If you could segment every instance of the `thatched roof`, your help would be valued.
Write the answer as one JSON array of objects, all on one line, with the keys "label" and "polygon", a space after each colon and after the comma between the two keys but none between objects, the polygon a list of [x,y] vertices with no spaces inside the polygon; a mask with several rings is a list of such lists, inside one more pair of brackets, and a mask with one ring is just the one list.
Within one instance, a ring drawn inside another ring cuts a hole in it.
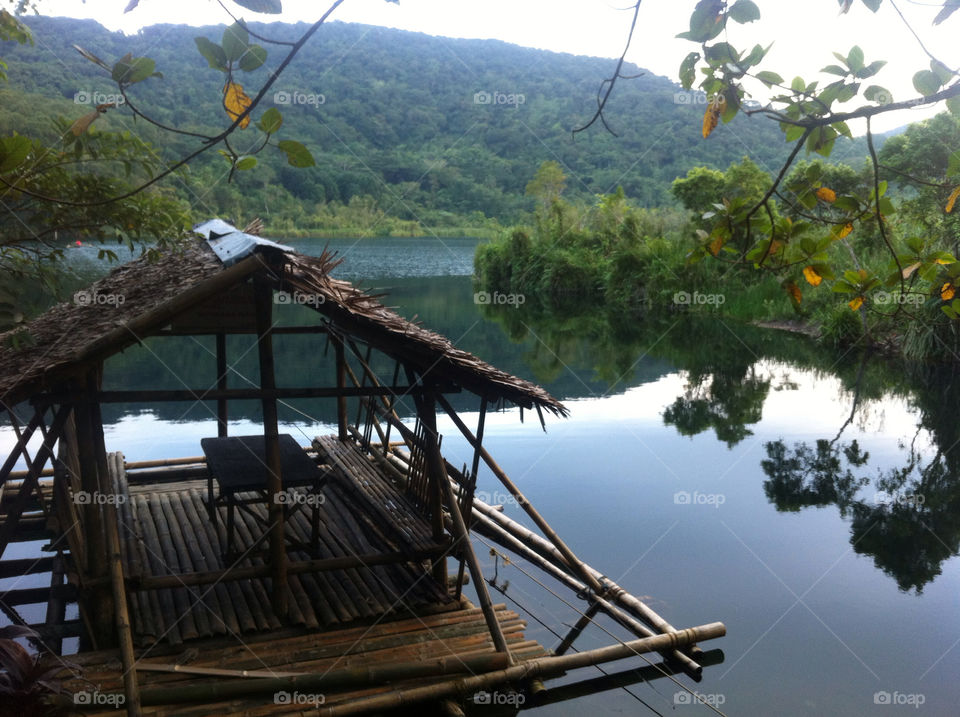
[{"label": "thatched roof", "polygon": [[31,397],[76,373],[162,329],[178,316],[189,315],[192,308],[247,280],[252,274],[272,275],[265,258],[282,263],[281,284],[285,290],[316,294],[324,299],[310,306],[328,319],[335,330],[365,342],[413,367],[420,375],[442,384],[454,384],[494,402],[504,400],[526,408],[543,408],[557,415],[566,415],[566,408],[539,386],[509,374],[452,345],[447,338],[408,321],[350,283],[330,276],[330,270],[339,263],[330,255],[310,257],[276,245],[250,247],[244,259],[231,258],[226,267],[207,242],[200,240],[157,260],[139,259],[118,267],[86,290],[99,297],[123,296],[122,303],[105,301],[84,305],[74,302],[60,303],[25,325],[32,339],[32,346],[15,349],[10,346],[10,332],[0,335],[0,398],[8,405]]}]

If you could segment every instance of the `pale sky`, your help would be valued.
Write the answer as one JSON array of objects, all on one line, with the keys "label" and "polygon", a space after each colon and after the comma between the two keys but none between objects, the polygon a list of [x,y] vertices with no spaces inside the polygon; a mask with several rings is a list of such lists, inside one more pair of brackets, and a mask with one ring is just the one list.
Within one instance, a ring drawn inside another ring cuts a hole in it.
[{"label": "pale sky", "polygon": [[[348,0],[332,15],[333,19],[399,28],[443,36],[465,38],[494,38],[525,46],[591,56],[614,57],[621,53],[630,21],[629,0],[486,0],[477,3],[460,0],[402,0],[398,5],[380,0]],[[823,84],[832,80],[818,72],[823,66],[836,62],[831,51],[846,53],[856,43],[864,50],[867,63],[884,58],[891,63],[867,83],[887,87],[898,101],[917,96],[910,79],[915,71],[929,68],[929,59],[895,13],[894,0],[885,0],[878,13],[873,14],[858,0],[847,15],[840,15],[837,0],[806,0],[802,2],[756,0],[763,17],[750,25],[728,24],[729,42],[740,48],[774,43],[764,67],[789,79],[798,74],[808,81],[820,77]],[[219,25],[230,20],[215,0],[141,0],[140,7],[125,15],[121,12],[129,0],[39,0],[44,14],[94,18],[111,29],[135,32],[138,27],[160,22]],[[644,0],[628,61],[676,81],[679,64],[687,53],[700,48],[693,43],[675,38],[676,33],[686,30],[695,0]],[[933,54],[951,67],[960,66],[956,38],[960,23],[960,12],[938,28],[931,25],[941,3],[936,0],[895,0],[899,8]],[[329,5],[315,0],[283,0],[283,15],[258,15],[225,0],[230,9],[248,20],[314,21]],[[917,108],[875,120],[875,129],[883,131],[933,114],[941,109]],[[764,102],[766,90],[758,84],[754,98]],[[842,108],[852,108],[857,99]]]}]

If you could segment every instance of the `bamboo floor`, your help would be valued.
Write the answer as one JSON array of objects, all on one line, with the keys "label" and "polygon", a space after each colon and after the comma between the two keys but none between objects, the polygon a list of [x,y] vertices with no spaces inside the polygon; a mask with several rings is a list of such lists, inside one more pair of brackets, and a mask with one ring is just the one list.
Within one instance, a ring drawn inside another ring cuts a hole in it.
[{"label": "bamboo floor", "polygon": [[[290,612],[285,624],[272,612],[269,579],[224,580],[213,584],[136,591],[129,594],[134,642],[140,647],[163,641],[175,645],[199,638],[258,633],[292,625],[316,630],[376,620],[386,615],[405,617],[423,611],[457,607],[420,563],[408,562],[288,575]],[[221,506],[215,524],[208,517],[205,479],[126,487],[130,499],[118,507],[124,574],[129,578],[175,575],[264,565],[263,544],[250,553],[253,542],[265,532],[266,503],[254,503],[250,507],[260,520],[238,509],[232,555],[243,556],[228,563],[224,559],[226,508]],[[323,488],[324,502],[319,507],[319,543],[314,556],[302,549],[288,549],[290,561],[358,556],[395,551],[409,552],[432,547],[430,527],[372,462],[351,443],[333,440],[317,439],[335,453],[337,469]],[[300,543],[310,543],[312,506],[304,506],[286,522],[286,534]]]}]

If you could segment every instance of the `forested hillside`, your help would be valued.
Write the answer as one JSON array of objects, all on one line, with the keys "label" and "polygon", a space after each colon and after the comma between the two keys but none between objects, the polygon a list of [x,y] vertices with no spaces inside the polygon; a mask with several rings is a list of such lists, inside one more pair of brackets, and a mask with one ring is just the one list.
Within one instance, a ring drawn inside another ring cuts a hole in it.
[{"label": "forested hillside", "polygon": [[[288,166],[282,152],[264,153],[256,170],[240,173],[227,185],[228,163],[211,151],[169,184],[200,215],[220,214],[241,219],[260,214],[272,230],[328,231],[369,228],[374,233],[403,233],[425,228],[483,226],[488,218],[513,223],[534,205],[523,189],[544,160],[557,160],[566,168],[568,197],[585,199],[622,185],[627,196],[643,207],[673,203],[669,183],[695,165],[724,168],[748,152],[763,169],[776,169],[786,149],[776,124],[760,118],[738,118],[705,140],[700,136],[703,107],[668,79],[648,74],[620,83],[605,114],[617,137],[597,126],[574,137],[570,131],[591,117],[600,81],[611,72],[613,61],[528,49],[496,41],[456,40],[369,26],[335,23],[322,28],[284,73],[256,115],[276,103],[283,109],[284,135],[308,145],[318,165],[304,170]],[[0,86],[0,133],[19,131],[56,139],[55,115],[76,119],[91,108],[76,102],[102,101],[117,90],[99,68],[82,58],[71,46],[80,45],[111,64],[128,52],[153,58],[162,75],[131,87],[131,100],[159,121],[183,129],[207,131],[229,124],[220,104],[223,75],[207,66],[193,39],[201,34],[219,42],[222,27],[153,26],[131,37],[109,32],[95,22],[56,18],[30,19],[36,42],[31,48],[7,43],[2,49],[10,82]],[[109,113],[96,125],[100,129],[126,129],[150,142],[172,160],[188,145],[123,111]],[[273,24],[251,26],[256,32],[275,38],[295,38],[304,26]],[[276,49],[263,67],[244,77],[248,87],[258,87],[281,56]],[[833,158],[860,163],[838,146]],[[624,74],[644,73],[641,68],[627,67]]]}]

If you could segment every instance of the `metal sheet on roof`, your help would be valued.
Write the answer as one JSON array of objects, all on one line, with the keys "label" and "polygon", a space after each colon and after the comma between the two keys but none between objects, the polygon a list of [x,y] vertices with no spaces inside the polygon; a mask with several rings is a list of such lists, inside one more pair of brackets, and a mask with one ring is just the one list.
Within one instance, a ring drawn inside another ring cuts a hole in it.
[{"label": "metal sheet on roof", "polygon": [[292,247],[280,244],[271,240],[241,232],[228,223],[218,218],[215,218],[194,226],[194,231],[207,239],[207,243],[215,253],[225,267],[229,266],[250,255],[260,247],[267,247],[285,251],[295,251]]}]

